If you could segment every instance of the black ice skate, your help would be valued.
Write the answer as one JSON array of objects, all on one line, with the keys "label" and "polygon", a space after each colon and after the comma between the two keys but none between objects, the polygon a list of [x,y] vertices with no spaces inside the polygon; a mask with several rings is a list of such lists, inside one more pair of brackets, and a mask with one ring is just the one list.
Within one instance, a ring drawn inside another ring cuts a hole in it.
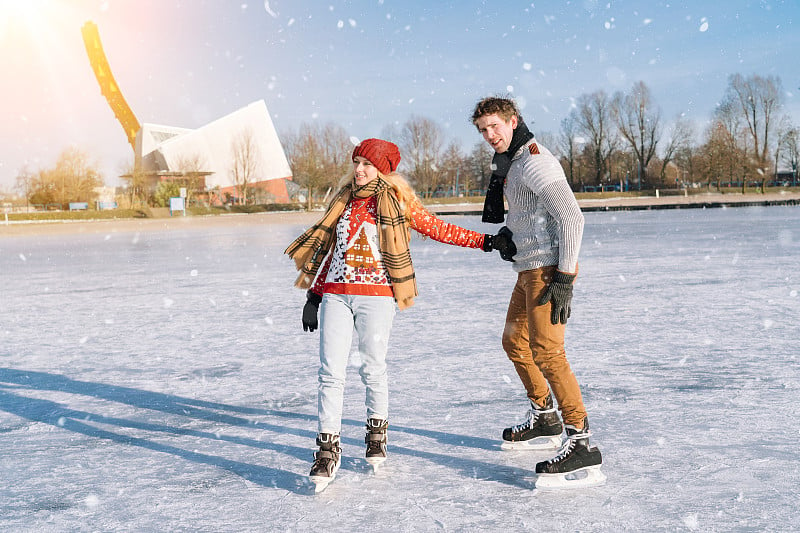
[{"label": "black ice skate", "polygon": [[561,436],[563,427],[557,411],[553,406],[552,398],[548,396],[544,407],[540,407],[531,401],[531,408],[528,412],[526,421],[521,424],[503,430],[501,449],[506,450],[555,450],[561,443]]},{"label": "black ice skate", "polygon": [[380,419],[375,419],[371,418],[367,420],[366,428],[367,432],[365,437],[366,449],[366,460],[372,467],[374,471],[377,471],[378,467],[387,459],[387,437],[388,421]]},{"label": "black ice skate", "polygon": [[538,477],[536,481],[536,489],[591,487],[605,483],[606,477],[601,471],[602,459],[601,452],[595,447],[589,445],[589,433],[588,419],[584,419],[584,429],[579,430],[570,425],[565,426],[567,437],[557,455],[549,460],[537,463],[536,470]]},{"label": "black ice skate", "polygon": [[341,454],[340,439],[339,435],[326,433],[319,433],[316,439],[316,443],[320,450],[314,453],[314,460],[309,477],[311,481],[315,484],[315,492],[320,492],[325,489],[328,485],[335,477],[341,462]]}]

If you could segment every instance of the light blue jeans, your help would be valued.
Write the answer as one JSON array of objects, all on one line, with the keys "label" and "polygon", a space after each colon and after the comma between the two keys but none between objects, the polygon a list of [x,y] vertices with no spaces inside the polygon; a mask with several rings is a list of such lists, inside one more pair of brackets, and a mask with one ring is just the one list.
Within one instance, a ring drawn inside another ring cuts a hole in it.
[{"label": "light blue jeans", "polygon": [[357,349],[361,359],[359,373],[366,388],[365,402],[367,418],[388,419],[388,382],[386,360],[389,337],[396,309],[394,297],[324,294],[320,308],[320,366],[318,374],[318,432],[340,434],[344,391],[347,367],[354,331],[357,339]]}]

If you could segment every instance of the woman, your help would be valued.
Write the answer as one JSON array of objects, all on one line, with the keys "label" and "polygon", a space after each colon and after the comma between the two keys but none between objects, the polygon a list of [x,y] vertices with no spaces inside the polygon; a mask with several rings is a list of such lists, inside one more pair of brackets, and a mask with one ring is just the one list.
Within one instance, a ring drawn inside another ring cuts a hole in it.
[{"label": "woman", "polygon": [[317,453],[309,476],[320,491],[333,480],[340,465],[340,436],[344,384],[353,331],[355,329],[361,361],[359,372],[366,389],[367,430],[366,439],[366,460],[376,468],[386,459],[388,404],[388,387],[385,357],[396,307],[401,310],[411,306],[418,293],[409,248],[410,228],[443,243],[489,251],[493,249],[504,251],[513,243],[505,236],[491,236],[464,229],[436,218],[422,206],[409,184],[396,171],[400,158],[399,150],[393,143],[378,139],[366,139],[356,146],[352,155],[353,173],[348,174],[322,219],[292,243],[285,252],[293,258],[300,273],[295,285],[308,290],[302,316],[303,330],[314,332],[318,325],[317,313],[320,306],[320,367],[319,372]]}]

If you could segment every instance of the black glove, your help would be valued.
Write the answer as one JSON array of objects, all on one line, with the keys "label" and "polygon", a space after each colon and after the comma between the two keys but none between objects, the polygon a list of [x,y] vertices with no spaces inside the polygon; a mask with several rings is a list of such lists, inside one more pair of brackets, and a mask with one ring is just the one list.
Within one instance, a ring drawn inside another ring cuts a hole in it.
[{"label": "black glove", "polygon": [[559,271],[555,271],[553,275],[553,279],[540,300],[538,305],[545,305],[549,302],[552,302],[551,317],[552,324],[566,324],[571,312],[571,302],[573,294],[573,284],[576,274],[570,274]]},{"label": "black glove", "polygon": [[302,323],[304,331],[314,332],[318,327],[318,308],[322,298],[320,295],[309,290],[307,293],[307,301],[303,307],[302,316]]},{"label": "black glove", "polygon": [[490,252],[493,250],[498,250],[502,259],[513,262],[513,256],[518,252],[512,239],[513,233],[505,226],[499,230],[498,234],[493,236],[488,234],[484,236],[484,240],[483,251]]}]

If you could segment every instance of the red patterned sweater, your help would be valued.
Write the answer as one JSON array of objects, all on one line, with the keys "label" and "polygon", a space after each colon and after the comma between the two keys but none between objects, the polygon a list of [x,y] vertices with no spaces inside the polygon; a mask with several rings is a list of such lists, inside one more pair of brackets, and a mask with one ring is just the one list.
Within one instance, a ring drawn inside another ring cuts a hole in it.
[{"label": "red patterned sweater", "polygon": [[[320,295],[324,293],[379,296],[394,296],[387,271],[381,259],[376,221],[377,202],[375,196],[363,199],[352,198],[345,209],[336,227],[335,244],[325,261],[316,278],[311,290]],[[464,247],[482,249],[484,242],[484,235],[443,221],[425,209],[416,199],[410,205],[410,226],[420,233],[440,242]]]}]

